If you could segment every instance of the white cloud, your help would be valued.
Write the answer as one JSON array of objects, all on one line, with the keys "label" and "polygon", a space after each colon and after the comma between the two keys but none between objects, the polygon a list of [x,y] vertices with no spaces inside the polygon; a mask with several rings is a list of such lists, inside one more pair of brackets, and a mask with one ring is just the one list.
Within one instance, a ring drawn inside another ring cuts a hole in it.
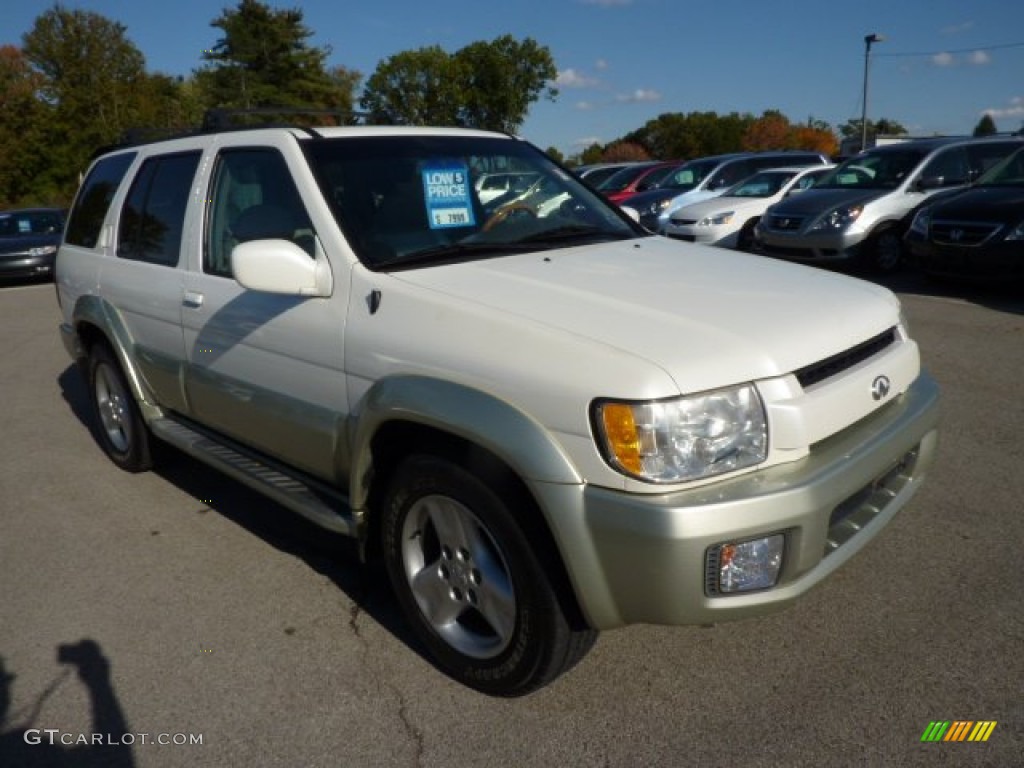
[{"label": "white cloud", "polygon": [[597,80],[587,76],[583,73],[571,68],[560,70],[554,82],[560,87],[573,88],[579,88],[592,87],[598,84]]},{"label": "white cloud", "polygon": [[606,70],[608,67],[608,62],[604,59],[597,59],[594,65],[596,69],[601,70]]},{"label": "white cloud", "polygon": [[944,67],[952,66],[954,64],[955,60],[952,54],[945,52],[933,55],[932,57],[932,61],[935,66]]},{"label": "white cloud", "polygon": [[979,51],[981,50],[972,52],[968,59],[969,63],[976,65],[988,65],[991,61],[991,56],[985,51]]},{"label": "white cloud", "polygon": [[660,101],[662,97],[657,91],[650,89],[637,89],[627,94],[623,94],[616,97],[616,101],[629,103],[650,102]]},{"label": "white cloud", "polygon": [[584,147],[588,147],[597,144],[603,144],[602,140],[598,137],[584,137],[574,140],[572,143],[573,146]]},{"label": "white cloud", "polygon": [[577,101],[574,106],[578,110],[583,111],[587,111],[594,110],[595,106],[592,102],[586,101]]},{"label": "white cloud", "polygon": [[994,118],[1009,118],[1024,117],[1024,97],[1015,97],[1010,100],[1008,107],[1000,108],[993,108],[984,110],[984,114],[988,114]]}]

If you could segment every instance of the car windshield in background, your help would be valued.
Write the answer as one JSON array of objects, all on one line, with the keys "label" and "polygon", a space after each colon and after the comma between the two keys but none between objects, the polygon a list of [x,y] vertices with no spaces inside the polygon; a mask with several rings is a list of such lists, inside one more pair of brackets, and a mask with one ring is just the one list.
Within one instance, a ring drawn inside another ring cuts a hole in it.
[{"label": "car windshield in background", "polygon": [[17,237],[47,235],[58,235],[62,232],[63,222],[60,212],[55,211],[20,211],[16,212],[0,212],[0,237]]},{"label": "car windshield in background", "polygon": [[[564,171],[541,152],[523,141],[485,137],[421,136],[398,136],[332,139],[304,142],[307,159],[336,218],[362,262],[374,269],[403,268],[498,256],[510,253],[645,236],[645,232],[572,175]],[[481,198],[476,181],[480,176],[498,173],[514,174],[519,181],[497,196]]]},{"label": "car windshield in background", "polygon": [[925,156],[926,152],[922,150],[906,150],[869,153],[853,157],[846,161],[814,186],[818,189],[895,189],[909,175]]},{"label": "car windshield in background", "polygon": [[796,171],[763,171],[756,174],[735,185],[723,193],[722,197],[742,197],[759,198],[770,197],[778,193],[782,186],[796,175]]},{"label": "car windshield in background", "polygon": [[976,186],[1015,186],[1024,187],[1024,149],[1017,151],[995,166],[977,180]]},{"label": "car windshield in background", "polygon": [[719,166],[719,161],[713,160],[706,161],[693,161],[677,168],[659,185],[659,189],[687,191],[694,188]]}]

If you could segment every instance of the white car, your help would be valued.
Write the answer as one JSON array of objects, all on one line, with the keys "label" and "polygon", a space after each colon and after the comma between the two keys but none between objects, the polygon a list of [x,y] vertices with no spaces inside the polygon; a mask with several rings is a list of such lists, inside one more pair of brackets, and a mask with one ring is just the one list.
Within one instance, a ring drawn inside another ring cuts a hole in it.
[{"label": "white car", "polygon": [[769,206],[792,194],[808,189],[833,168],[833,164],[808,167],[788,167],[763,170],[735,185],[719,196],[682,207],[671,214],[664,230],[667,236],[686,241],[750,251],[753,244],[753,230],[758,220]]}]

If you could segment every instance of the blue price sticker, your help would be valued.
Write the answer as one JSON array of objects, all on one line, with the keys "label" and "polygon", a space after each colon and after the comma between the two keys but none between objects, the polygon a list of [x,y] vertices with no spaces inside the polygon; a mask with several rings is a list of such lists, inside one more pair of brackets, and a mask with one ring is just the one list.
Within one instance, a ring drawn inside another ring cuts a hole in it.
[{"label": "blue price sticker", "polygon": [[473,209],[468,169],[465,165],[457,161],[439,161],[423,168],[422,175],[429,224],[432,229],[475,226],[475,219]]}]

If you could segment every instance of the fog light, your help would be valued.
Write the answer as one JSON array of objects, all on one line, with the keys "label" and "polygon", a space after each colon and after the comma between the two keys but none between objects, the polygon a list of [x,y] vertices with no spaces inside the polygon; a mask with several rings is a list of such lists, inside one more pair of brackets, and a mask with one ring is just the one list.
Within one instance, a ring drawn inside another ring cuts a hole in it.
[{"label": "fog light", "polygon": [[708,590],[709,594],[723,594],[765,589],[774,586],[778,579],[783,557],[784,537],[781,533],[772,536],[741,542],[724,544],[709,550],[707,556]]}]

